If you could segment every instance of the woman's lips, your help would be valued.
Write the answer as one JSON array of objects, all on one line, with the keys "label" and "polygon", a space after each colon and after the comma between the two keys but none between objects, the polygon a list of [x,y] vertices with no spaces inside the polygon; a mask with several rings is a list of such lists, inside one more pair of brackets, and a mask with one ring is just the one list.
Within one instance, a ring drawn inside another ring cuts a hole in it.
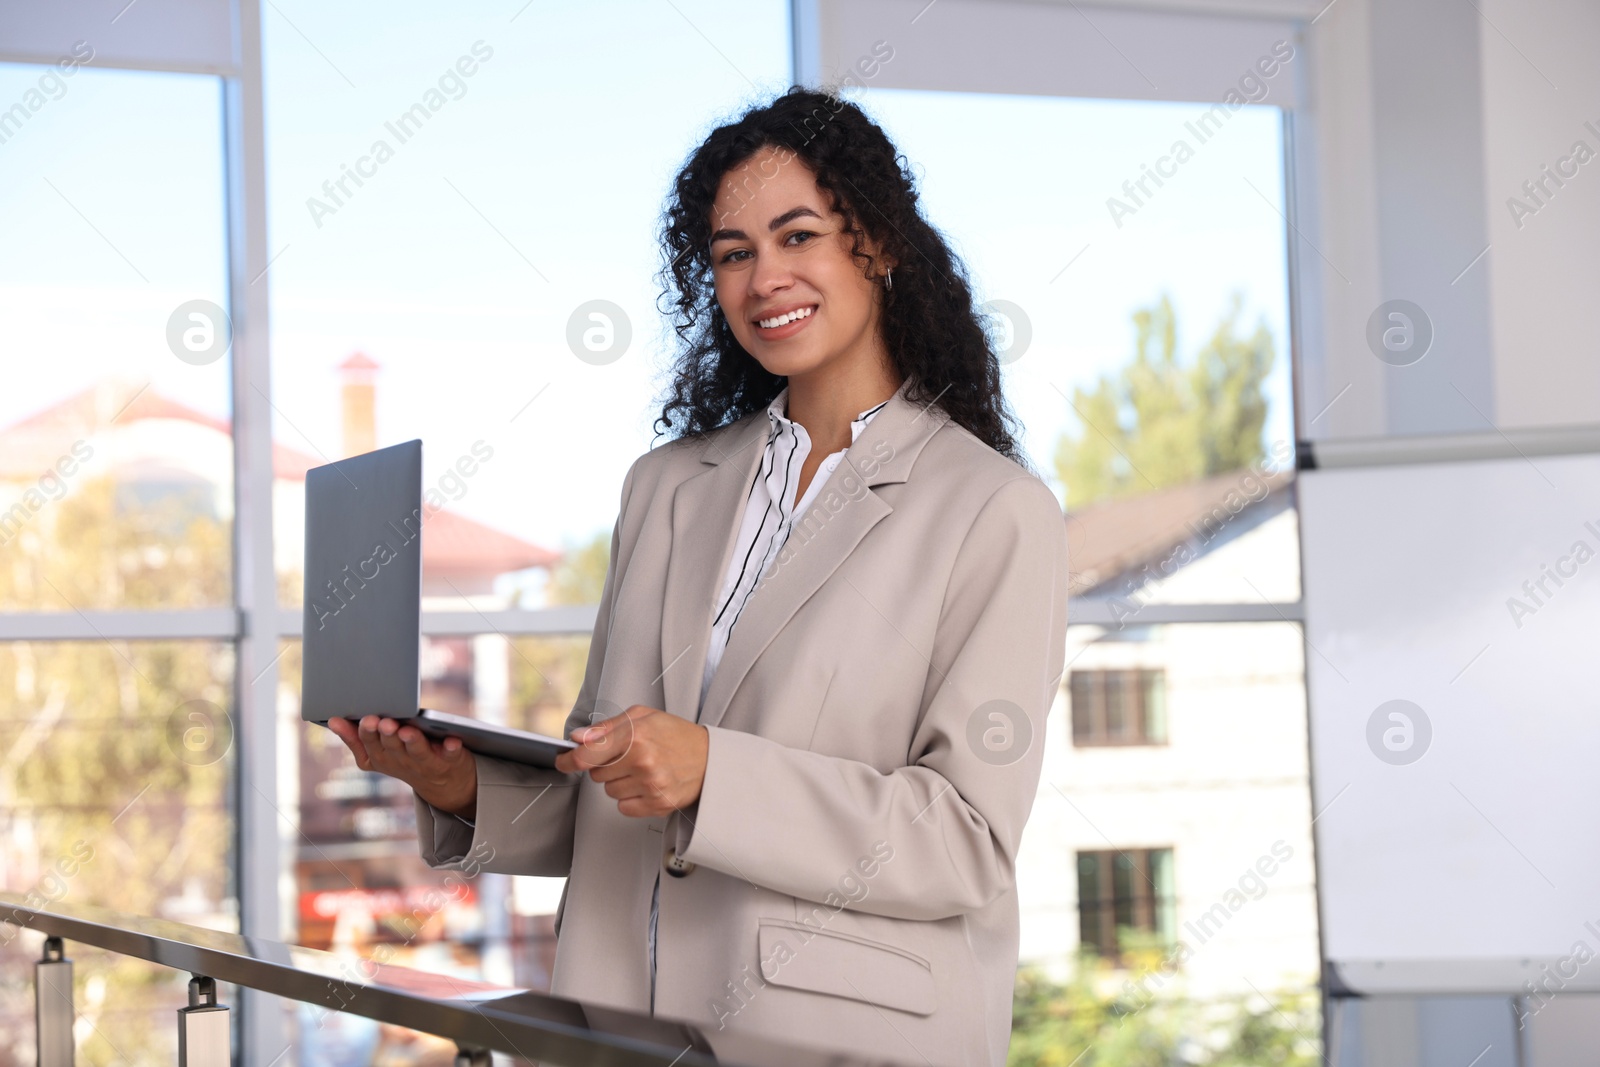
[{"label": "woman's lips", "polygon": [[772,340],[784,339],[795,335],[807,326],[816,316],[817,306],[812,305],[810,313],[800,318],[791,320],[783,325],[773,328],[766,328],[756,323],[757,336],[763,339]]}]

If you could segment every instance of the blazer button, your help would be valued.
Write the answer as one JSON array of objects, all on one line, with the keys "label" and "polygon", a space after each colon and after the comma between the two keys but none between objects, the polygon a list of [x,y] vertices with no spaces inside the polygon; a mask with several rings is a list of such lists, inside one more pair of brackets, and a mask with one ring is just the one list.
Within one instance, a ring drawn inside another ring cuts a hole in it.
[{"label": "blazer button", "polygon": [[678,857],[674,848],[669,847],[665,854],[663,864],[666,870],[670,875],[681,878],[686,876],[694,871],[697,865],[693,862],[682,859]]}]

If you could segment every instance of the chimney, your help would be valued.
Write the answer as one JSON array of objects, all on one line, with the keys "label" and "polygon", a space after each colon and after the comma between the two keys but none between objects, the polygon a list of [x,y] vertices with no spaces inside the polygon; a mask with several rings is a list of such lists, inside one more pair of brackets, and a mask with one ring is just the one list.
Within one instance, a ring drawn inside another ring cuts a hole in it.
[{"label": "chimney", "polygon": [[371,452],[377,447],[375,427],[375,378],[379,365],[363,353],[355,352],[340,365],[344,457]]}]

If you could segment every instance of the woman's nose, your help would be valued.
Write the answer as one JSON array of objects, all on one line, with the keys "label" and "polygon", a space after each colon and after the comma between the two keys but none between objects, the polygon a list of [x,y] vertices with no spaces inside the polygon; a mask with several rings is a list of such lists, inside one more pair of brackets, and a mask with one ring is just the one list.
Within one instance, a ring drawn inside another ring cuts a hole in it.
[{"label": "woman's nose", "polygon": [[773,293],[778,292],[792,284],[792,273],[779,257],[767,255],[757,257],[750,279],[750,287],[751,295],[759,299],[765,299]]}]

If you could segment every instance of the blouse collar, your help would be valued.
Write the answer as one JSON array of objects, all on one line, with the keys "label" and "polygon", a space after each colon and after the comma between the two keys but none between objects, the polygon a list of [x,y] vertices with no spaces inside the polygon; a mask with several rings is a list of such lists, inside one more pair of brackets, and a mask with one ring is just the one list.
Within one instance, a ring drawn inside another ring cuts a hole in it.
[{"label": "blouse collar", "polygon": [[[772,436],[776,436],[781,427],[789,429],[799,435],[804,435],[804,428],[790,420],[785,414],[789,390],[787,384],[769,404],[767,409],[773,432]],[[853,443],[873,417],[888,404],[888,399],[859,413],[851,423],[851,438]]]}]

